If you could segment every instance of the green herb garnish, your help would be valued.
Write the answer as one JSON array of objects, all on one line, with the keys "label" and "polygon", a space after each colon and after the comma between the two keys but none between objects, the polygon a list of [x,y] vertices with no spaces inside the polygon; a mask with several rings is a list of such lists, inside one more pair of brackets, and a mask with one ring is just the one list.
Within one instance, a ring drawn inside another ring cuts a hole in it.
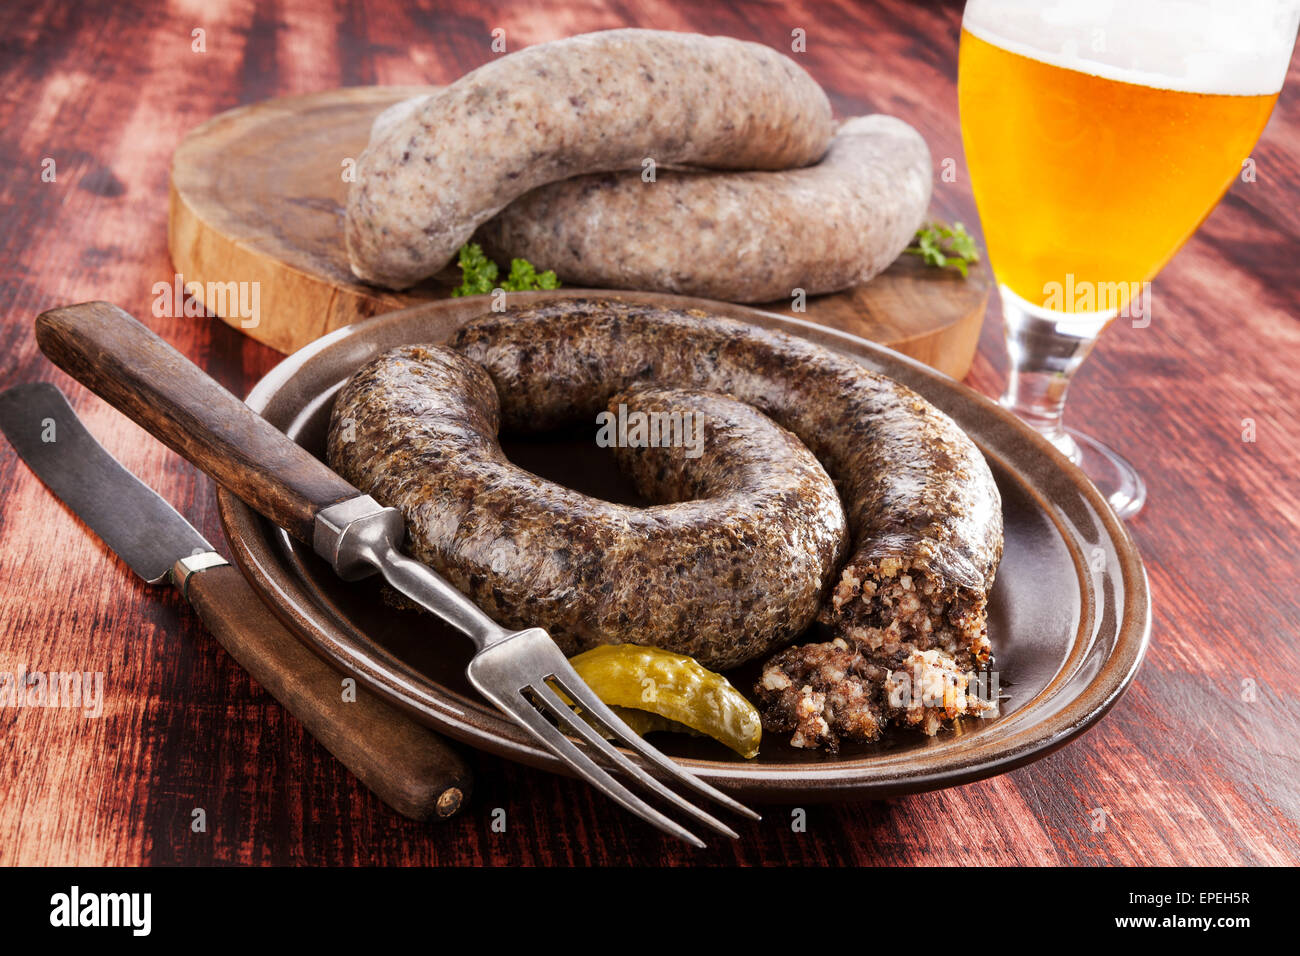
[{"label": "green herb garnish", "polygon": [[467,243],[459,250],[458,263],[462,276],[462,284],[450,293],[454,297],[488,294],[499,288],[505,291],[522,291],[540,289],[557,289],[560,284],[554,271],[549,270],[539,273],[533,265],[524,259],[512,259],[509,275],[502,281],[498,282],[500,271],[496,263],[488,259],[478,243]]},{"label": "green herb garnish", "polygon": [[936,220],[918,230],[914,239],[915,245],[905,248],[905,252],[922,256],[925,263],[936,267],[956,269],[965,278],[968,274],[968,265],[979,261],[979,255],[974,241],[961,222],[956,222],[950,227],[941,221]]},{"label": "green herb garnish", "polygon": [[525,259],[512,258],[510,271],[502,287],[508,291],[519,291],[535,289],[557,289],[560,284],[554,270],[548,270],[538,273],[533,265]]}]

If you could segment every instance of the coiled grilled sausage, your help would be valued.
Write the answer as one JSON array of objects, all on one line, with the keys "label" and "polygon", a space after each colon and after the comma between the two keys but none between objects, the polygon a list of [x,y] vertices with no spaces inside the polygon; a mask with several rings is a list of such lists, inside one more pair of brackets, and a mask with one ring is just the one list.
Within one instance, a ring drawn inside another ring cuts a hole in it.
[{"label": "coiled grilled sausage", "polygon": [[402,288],[439,271],[482,223],[529,189],[580,174],[619,169],[641,169],[643,160],[726,169],[783,169],[814,163],[824,154],[832,133],[830,103],[817,83],[791,59],[761,45],[724,37],[630,29],[589,34],[527,48],[484,65],[375,130],[378,135],[360,156],[347,207],[346,239],[353,272],[362,279],[392,288]]},{"label": "coiled grilled sausage", "polygon": [[[500,395],[502,420],[507,428],[542,428],[591,419],[617,391],[643,381],[722,392],[759,409],[800,438],[819,459],[838,487],[852,536],[849,558],[819,616],[838,634],[869,650],[896,651],[903,643],[918,650],[939,649],[963,667],[986,663],[991,656],[986,627],[986,601],[1003,548],[1000,495],[983,455],[954,422],[914,392],[840,354],[798,338],[700,312],[662,309],[616,301],[570,299],[473,320],[455,334],[450,344],[489,373]],[[768,574],[770,566],[758,565],[755,574]]]},{"label": "coiled grilled sausage", "polygon": [[[631,432],[615,453],[643,496],[663,504],[640,508],[604,502],[544,480],[508,462],[498,442],[499,394],[485,370],[452,349],[409,345],[386,353],[356,373],[335,401],[328,442],[328,460],[343,476],[384,504],[399,508],[406,520],[410,553],[437,569],[504,626],[544,626],[569,655],[603,643],[628,642],[656,646],[694,657],[710,667],[727,668],[787,644],[813,621],[847,543],[846,519],[832,482],[808,448],[752,407],[720,394],[638,383],[574,412],[596,429],[596,413],[606,406],[624,419],[676,423],[676,444],[634,448],[652,436]],[[513,426],[533,427],[510,402]]]},{"label": "coiled grilled sausage", "polygon": [[643,289],[740,302],[763,302],[790,297],[797,288],[812,296],[864,283],[886,268],[905,248],[923,221],[931,193],[930,155],[923,138],[910,126],[894,117],[875,115],[850,119],[839,128],[823,160],[806,168],[773,172],[658,171],[652,183],[636,172],[615,172],[582,176],[540,187],[510,204],[479,229],[476,238],[497,262],[519,257],[556,272],[566,284],[605,288]]}]

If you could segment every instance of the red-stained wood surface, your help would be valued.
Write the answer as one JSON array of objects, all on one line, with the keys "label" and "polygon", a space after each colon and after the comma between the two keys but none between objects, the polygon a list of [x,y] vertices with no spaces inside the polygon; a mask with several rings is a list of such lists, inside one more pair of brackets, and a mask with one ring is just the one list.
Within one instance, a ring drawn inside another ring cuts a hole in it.
[{"label": "red-stained wood surface", "polygon": [[[0,709],[0,864],[33,863],[814,864],[1295,863],[1300,859],[1300,779],[1297,633],[1300,629],[1300,402],[1293,380],[1299,361],[1300,70],[1293,64],[1287,88],[1255,152],[1256,181],[1239,182],[1154,284],[1151,327],[1110,329],[1075,383],[1069,417],[1128,454],[1149,481],[1150,502],[1131,527],[1148,566],[1154,607],[1153,646],[1134,687],[1093,732],[1040,762],[986,782],[883,802],[807,808],[806,831],[792,831],[792,807],[774,807],[736,843],[697,853],[661,837],[577,783],[474,754],[475,798],[454,822],[421,827],[399,818],[366,792],[223,652],[170,590],[145,588],[0,444],[0,672],[86,670],[105,674],[102,717],[65,709]],[[183,132],[218,112],[272,96],[346,85],[447,82],[491,58],[491,30],[503,28],[510,49],[585,31],[631,25],[736,35],[788,51],[793,28],[808,34],[802,62],[827,89],[838,113],[895,112],[925,134],[937,163],[954,158],[957,182],[936,181],[936,205],[946,216],[977,224],[961,150],[955,89],[959,3],[577,2],[461,3],[320,2],[14,3],[0,5],[0,387],[41,378],[59,383],[103,444],[221,545],[212,483],[49,365],[36,350],[31,321],[44,308],[104,298],[132,312],[240,395],[279,358],[219,321],[154,315],[154,283],[172,281],[165,236],[168,157]],[[970,384],[990,394],[1000,389],[1004,365],[997,309],[988,317]]]}]

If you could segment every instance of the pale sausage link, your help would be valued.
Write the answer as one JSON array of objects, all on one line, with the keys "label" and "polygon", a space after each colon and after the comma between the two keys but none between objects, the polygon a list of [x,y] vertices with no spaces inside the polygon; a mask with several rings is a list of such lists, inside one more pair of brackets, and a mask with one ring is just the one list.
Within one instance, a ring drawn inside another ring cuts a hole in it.
[{"label": "pale sausage link", "polygon": [[442,269],[479,226],[515,198],[540,185],[591,172],[641,168],[644,160],[727,169],[783,169],[814,163],[824,154],[832,133],[831,110],[824,92],[794,60],[759,44],[722,37],[644,30],[615,30],[578,36],[524,49],[482,66],[378,129],[378,135],[360,156],[346,212],[346,239],[352,269],[362,280],[402,289]]},{"label": "pale sausage link", "polygon": [[658,170],[650,183],[638,172],[613,172],[583,176],[539,187],[509,205],[478,230],[477,239],[496,262],[519,257],[557,273],[565,284],[601,288],[642,289],[739,302],[764,302],[791,297],[800,288],[807,296],[835,292],[867,281],[891,264],[911,240],[925,216],[931,193],[930,155],[923,138],[911,126],[891,116],[875,115],[848,120],[839,128],[825,157],[814,166],[778,172],[725,172]]}]

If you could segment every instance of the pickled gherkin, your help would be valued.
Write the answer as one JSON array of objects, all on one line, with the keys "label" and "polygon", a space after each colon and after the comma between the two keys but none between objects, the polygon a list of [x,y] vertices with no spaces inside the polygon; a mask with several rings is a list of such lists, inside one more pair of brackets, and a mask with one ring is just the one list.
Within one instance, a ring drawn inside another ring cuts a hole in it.
[{"label": "pickled gherkin", "polygon": [[[761,719],[755,707],[721,675],[706,668],[692,658],[656,648],[627,644],[602,645],[570,658],[570,663],[594,693],[609,706],[647,713],[719,741],[747,759],[756,756],[761,737]],[[628,724],[640,733],[672,728],[660,721],[636,717]]]}]

